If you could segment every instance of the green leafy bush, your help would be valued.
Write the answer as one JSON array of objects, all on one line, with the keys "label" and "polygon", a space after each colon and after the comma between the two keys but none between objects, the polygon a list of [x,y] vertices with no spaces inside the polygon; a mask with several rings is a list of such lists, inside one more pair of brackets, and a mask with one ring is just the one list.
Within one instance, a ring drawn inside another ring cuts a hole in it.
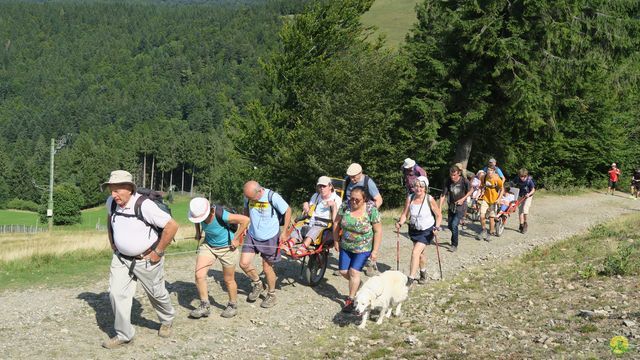
[{"label": "green leafy bush", "polygon": [[604,268],[601,274],[608,276],[620,275],[622,276],[640,273],[640,250],[637,245],[631,244],[623,244],[618,247],[616,252],[607,255],[604,260]]},{"label": "green leafy bush", "polygon": [[[81,208],[84,202],[84,198],[80,189],[76,186],[72,184],[61,184],[54,187],[53,197],[54,201],[53,217],[55,225],[69,225],[79,223],[81,222]],[[43,223],[48,221],[46,214],[47,210],[48,199],[47,194],[44,194],[42,203],[43,205],[39,208],[40,218]]]},{"label": "green leafy bush", "polygon": [[36,203],[32,201],[15,198],[6,203],[6,208],[8,209],[23,210],[37,212],[39,207],[40,206]]}]

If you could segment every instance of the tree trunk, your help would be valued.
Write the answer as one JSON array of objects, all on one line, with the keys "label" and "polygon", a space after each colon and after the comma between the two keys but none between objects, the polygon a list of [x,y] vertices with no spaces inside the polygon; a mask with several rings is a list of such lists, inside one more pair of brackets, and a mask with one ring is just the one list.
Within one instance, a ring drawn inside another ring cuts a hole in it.
[{"label": "tree trunk", "polygon": [[193,197],[193,191],[195,170],[194,166],[192,166],[191,183],[190,192],[190,196]]},{"label": "tree trunk", "polygon": [[163,191],[164,189],[164,171],[162,171],[161,174],[161,182],[160,191]]},{"label": "tree trunk", "polygon": [[155,161],[155,155],[152,155],[152,165],[151,174],[150,185],[150,189],[154,189],[154,179]]},{"label": "tree trunk", "polygon": [[183,162],[182,171],[182,175],[181,188],[181,192],[184,193],[184,176],[185,172],[184,168],[184,164]]},{"label": "tree trunk", "polygon": [[143,172],[142,187],[145,188],[146,188],[146,154],[144,154],[143,157]]},{"label": "tree trunk", "polygon": [[454,158],[453,163],[461,163],[464,169],[467,169],[468,160],[472,149],[473,139],[470,137],[465,137],[460,139],[456,145],[456,149]]},{"label": "tree trunk", "polygon": [[172,186],[173,186],[172,182],[173,178],[173,170],[171,170],[170,173],[170,181],[169,190],[172,191]]}]

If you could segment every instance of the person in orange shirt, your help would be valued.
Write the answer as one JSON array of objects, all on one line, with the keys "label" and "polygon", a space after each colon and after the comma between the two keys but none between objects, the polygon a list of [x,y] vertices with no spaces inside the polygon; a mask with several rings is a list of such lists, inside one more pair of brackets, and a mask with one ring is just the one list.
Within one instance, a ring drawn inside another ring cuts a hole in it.
[{"label": "person in orange shirt", "polygon": [[620,169],[618,168],[616,163],[612,163],[611,168],[608,172],[609,178],[608,189],[607,194],[610,192],[612,196],[617,186],[618,179],[621,173]]},{"label": "person in orange shirt", "polygon": [[[496,217],[495,205],[502,196],[504,191],[504,182],[496,173],[495,167],[488,167],[486,175],[480,178],[482,188],[484,188],[484,193],[479,202],[480,204],[480,216],[481,232],[476,237],[477,240],[483,239],[488,242],[490,241],[490,234],[494,234],[495,230],[495,215]],[[489,216],[489,233],[486,232],[485,218]]]}]

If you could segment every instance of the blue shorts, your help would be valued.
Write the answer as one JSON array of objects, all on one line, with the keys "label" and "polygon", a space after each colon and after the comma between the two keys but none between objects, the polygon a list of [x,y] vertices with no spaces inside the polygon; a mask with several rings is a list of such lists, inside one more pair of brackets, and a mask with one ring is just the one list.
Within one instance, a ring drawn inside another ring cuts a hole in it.
[{"label": "blue shorts", "polygon": [[433,227],[430,227],[429,229],[423,230],[410,231],[409,234],[410,239],[414,242],[419,242],[424,244],[429,245],[431,244],[434,238]]},{"label": "blue shorts", "polygon": [[339,261],[339,270],[344,270],[353,269],[361,272],[365,264],[371,253],[370,251],[365,252],[361,253],[354,253],[340,248]]}]

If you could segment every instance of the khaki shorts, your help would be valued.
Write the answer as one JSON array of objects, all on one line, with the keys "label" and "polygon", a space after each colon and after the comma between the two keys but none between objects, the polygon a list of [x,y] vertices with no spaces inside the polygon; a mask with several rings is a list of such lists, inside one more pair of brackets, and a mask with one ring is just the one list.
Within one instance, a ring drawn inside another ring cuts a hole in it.
[{"label": "khaki shorts", "polygon": [[518,208],[519,214],[529,215],[529,211],[532,201],[532,197],[530,197],[521,202]]},{"label": "khaki shorts", "polygon": [[239,257],[239,250],[235,248],[232,252],[229,247],[219,248],[211,248],[208,244],[204,243],[199,246],[197,253],[198,257],[202,256],[207,257],[213,259],[218,259],[223,267],[234,267],[238,263]]},{"label": "khaki shorts", "polygon": [[495,204],[489,204],[485,201],[484,200],[480,200],[479,202],[480,206],[480,215],[483,216],[487,217],[492,218],[496,216],[495,211]]}]

